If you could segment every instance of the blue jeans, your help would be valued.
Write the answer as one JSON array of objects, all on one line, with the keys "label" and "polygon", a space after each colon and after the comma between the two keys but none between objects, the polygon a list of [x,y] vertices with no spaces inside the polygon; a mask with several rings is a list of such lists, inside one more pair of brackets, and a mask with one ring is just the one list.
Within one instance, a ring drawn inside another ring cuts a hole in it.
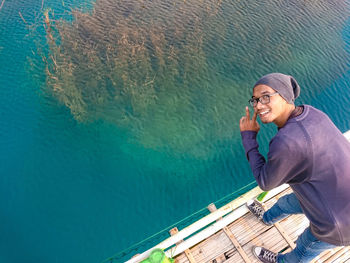
[{"label": "blue jeans", "polygon": [[[296,248],[290,252],[285,254],[278,254],[277,259],[277,263],[305,263],[309,262],[318,255],[325,250],[337,247],[336,246],[319,240],[312,234],[309,227],[304,230],[304,231],[298,238],[296,242]],[[303,213],[299,201],[296,197],[294,193],[283,196],[279,199],[271,208],[264,213],[263,218],[263,222],[270,224],[274,223],[286,217],[291,214],[299,214]]]}]

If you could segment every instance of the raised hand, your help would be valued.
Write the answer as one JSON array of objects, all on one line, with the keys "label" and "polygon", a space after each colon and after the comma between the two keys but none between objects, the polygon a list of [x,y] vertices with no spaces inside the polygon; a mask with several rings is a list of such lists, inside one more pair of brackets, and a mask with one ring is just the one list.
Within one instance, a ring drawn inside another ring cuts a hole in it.
[{"label": "raised hand", "polygon": [[248,106],[246,108],[246,115],[241,118],[240,121],[240,131],[254,131],[259,132],[260,128],[260,126],[258,122],[257,121],[257,113],[255,110],[252,119],[250,119],[250,114]]}]

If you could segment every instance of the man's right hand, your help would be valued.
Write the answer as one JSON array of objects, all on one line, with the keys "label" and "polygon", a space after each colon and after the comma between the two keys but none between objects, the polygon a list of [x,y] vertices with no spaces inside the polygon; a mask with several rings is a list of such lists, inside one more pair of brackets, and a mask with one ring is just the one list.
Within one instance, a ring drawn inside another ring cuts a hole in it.
[{"label": "man's right hand", "polygon": [[240,131],[254,131],[259,132],[260,128],[260,126],[258,122],[257,121],[257,113],[255,110],[252,119],[250,119],[250,114],[248,106],[246,108],[246,115],[241,118],[240,121]]}]

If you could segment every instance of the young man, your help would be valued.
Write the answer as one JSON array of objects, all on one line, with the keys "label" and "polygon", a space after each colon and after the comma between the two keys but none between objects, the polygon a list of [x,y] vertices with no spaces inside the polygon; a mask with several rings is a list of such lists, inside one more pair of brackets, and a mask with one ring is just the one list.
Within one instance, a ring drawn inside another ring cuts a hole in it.
[{"label": "young man", "polygon": [[[249,102],[254,108],[254,114],[251,120],[248,107],[246,107],[246,115],[240,119],[240,128],[244,148],[254,176],[261,189],[267,191],[286,183],[293,189],[293,193],[280,198],[275,205],[265,212],[259,203],[255,200],[248,204],[248,208],[264,223],[269,225],[291,214],[302,213],[310,220],[310,226],[297,238],[295,250],[285,254],[274,253],[262,247],[253,247],[253,253],[262,262],[270,263],[275,262],[309,262],[324,250],[339,246],[345,246],[350,245],[350,144],[327,116],[322,112],[308,105],[294,106],[294,100],[299,96],[300,87],[293,77],[279,73],[273,73],[263,76],[254,86],[253,95]],[[257,121],[257,115],[263,124],[273,122],[278,128],[278,132],[270,142],[267,160],[259,153],[256,137],[260,127]]]}]

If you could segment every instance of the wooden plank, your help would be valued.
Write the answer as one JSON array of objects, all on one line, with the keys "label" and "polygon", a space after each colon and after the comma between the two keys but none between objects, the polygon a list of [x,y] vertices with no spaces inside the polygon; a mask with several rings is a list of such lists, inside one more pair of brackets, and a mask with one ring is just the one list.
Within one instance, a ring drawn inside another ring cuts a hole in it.
[{"label": "wooden plank", "polygon": [[344,254],[335,260],[334,263],[343,263],[348,261],[349,259],[350,261],[350,252],[348,249]]},{"label": "wooden plank", "polygon": [[181,253],[181,254],[175,257],[174,260],[175,258],[175,263],[189,263],[189,261],[187,257],[184,253]]},{"label": "wooden plank", "polygon": [[349,248],[347,252],[339,259],[341,259],[340,263],[344,262],[348,260],[350,260],[350,248],[348,247]]},{"label": "wooden plank", "polygon": [[221,255],[209,261],[206,262],[217,263],[222,263],[227,261],[227,259],[228,259],[237,253],[238,253],[236,249],[232,249],[228,251],[227,251]]},{"label": "wooden plank", "polygon": [[232,233],[234,233],[237,240],[241,245],[241,246],[249,242],[258,236],[265,232],[270,228],[273,226],[267,226],[258,220],[255,216],[250,213],[248,213],[242,217],[229,225],[228,227]]},{"label": "wooden plank", "polygon": [[196,262],[190,251],[190,249],[186,249],[185,252],[186,255],[190,263],[196,263]]},{"label": "wooden plank", "polygon": [[[272,251],[277,252],[282,250],[289,246],[288,245],[288,244],[279,233],[277,229],[273,227],[269,228],[269,229],[258,236],[257,236],[252,240],[244,245],[242,247],[249,258],[252,262],[257,262],[256,258],[255,257],[252,253],[252,249],[254,245],[266,247]],[[225,263],[234,263],[243,262],[243,261],[238,253],[237,254],[228,259]]]},{"label": "wooden plank", "polygon": [[204,262],[208,262],[209,260],[214,259],[222,255],[226,252],[230,250],[235,249],[232,243],[225,233],[222,231],[220,231],[215,234],[211,236],[211,237],[191,248],[191,250],[192,254],[197,262],[198,263]]},{"label": "wooden plank", "polygon": [[223,229],[226,234],[230,239],[233,244],[243,259],[246,263],[250,263],[251,262],[250,260],[244,251],[241,246],[236,239],[232,232],[226,227]]},{"label": "wooden plank", "polygon": [[280,224],[279,222],[276,222],[274,225],[276,228],[280,233],[292,249],[294,249],[296,246],[292,239],[291,239],[287,233]]},{"label": "wooden plank", "polygon": [[346,248],[342,248],[339,250],[326,260],[325,259],[324,263],[330,263],[332,262],[347,252],[349,250]]},{"label": "wooden plank", "polygon": [[314,259],[311,261],[314,263],[319,262],[319,263],[323,262],[328,258],[332,256],[334,254],[339,250],[341,249],[341,247],[337,247],[333,249],[327,250],[323,252]]},{"label": "wooden plank", "polygon": [[[187,258],[190,263],[196,263],[195,259],[194,258],[191,253],[190,249],[186,249],[184,252]],[[179,232],[177,228],[178,227],[175,227],[169,231],[170,233],[170,235],[174,235],[178,233]],[[176,245],[182,242],[183,241],[179,241]]]},{"label": "wooden plank", "polygon": [[298,214],[300,215],[292,215],[281,221],[280,222],[280,223],[283,228],[288,234],[293,241],[295,242],[298,237],[302,234],[306,227],[307,228],[309,226],[309,222],[307,218],[302,214]]},{"label": "wooden plank", "polygon": [[[223,229],[224,232],[231,241],[243,259],[246,263],[250,263],[250,261],[248,257],[245,253],[238,241],[236,239],[234,235],[226,225]],[[211,213],[215,212],[217,209],[215,205],[213,203],[209,205],[208,208]],[[227,256],[227,255],[224,255],[225,259],[229,258]],[[217,219],[219,220],[223,219],[221,218]]]}]

